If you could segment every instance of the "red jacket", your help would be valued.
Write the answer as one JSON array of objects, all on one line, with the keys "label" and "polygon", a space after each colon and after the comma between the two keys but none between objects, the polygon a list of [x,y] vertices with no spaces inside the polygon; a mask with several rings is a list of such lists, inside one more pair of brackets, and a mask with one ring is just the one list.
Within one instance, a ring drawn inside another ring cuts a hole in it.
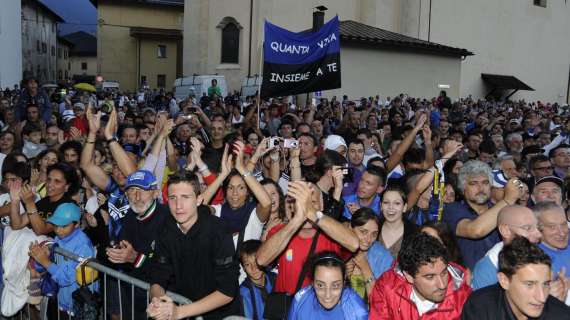
[{"label": "red jacket", "polygon": [[415,304],[410,298],[412,291],[412,286],[405,278],[397,266],[383,274],[375,284],[373,289],[369,297],[370,308],[369,319],[374,320],[384,319],[394,320],[398,319],[407,320],[421,319],[426,320],[433,320],[437,319],[448,320],[460,319],[463,306],[470,294],[472,290],[465,280],[465,269],[457,264],[452,263],[448,266],[449,282],[445,299],[442,303],[438,304],[437,308],[427,312],[420,317]]}]

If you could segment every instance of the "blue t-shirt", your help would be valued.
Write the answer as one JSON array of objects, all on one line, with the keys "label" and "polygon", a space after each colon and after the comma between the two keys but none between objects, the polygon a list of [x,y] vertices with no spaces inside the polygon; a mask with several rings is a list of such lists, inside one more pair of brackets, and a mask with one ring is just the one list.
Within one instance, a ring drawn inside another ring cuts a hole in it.
[{"label": "blue t-shirt", "polygon": [[552,260],[552,264],[551,268],[553,277],[564,267],[566,271],[565,270],[566,277],[570,272],[570,246],[569,246],[562,250],[552,248],[548,246],[543,243],[540,243],[539,246]]},{"label": "blue t-shirt", "polygon": [[368,309],[365,303],[352,288],[345,287],[339,301],[335,307],[329,310],[324,309],[317,299],[316,294],[311,285],[300,290],[294,297],[288,315],[288,320],[300,320],[304,319],[319,320],[327,320],[331,319],[340,320],[368,320]]},{"label": "blue t-shirt", "polygon": [[[345,204],[343,213],[343,217],[347,219],[347,220],[351,220],[352,214],[347,206],[351,203],[356,203],[359,207],[363,207],[360,203],[357,194],[353,194],[348,196],[343,197],[343,199]],[[376,194],[373,199],[370,205],[365,207],[371,208],[375,212],[377,216],[381,217],[381,200],[380,195]]]},{"label": "blue t-shirt", "polygon": [[470,220],[474,220],[479,216],[476,212],[470,208],[466,202],[462,201],[452,203],[446,206],[443,215],[443,219],[449,226],[454,234],[457,238],[458,246],[461,252],[465,266],[471,270],[472,270],[477,262],[484,257],[488,250],[500,241],[496,228],[484,237],[479,239],[469,239],[457,236],[456,232],[458,223],[462,220],[466,219]]}]

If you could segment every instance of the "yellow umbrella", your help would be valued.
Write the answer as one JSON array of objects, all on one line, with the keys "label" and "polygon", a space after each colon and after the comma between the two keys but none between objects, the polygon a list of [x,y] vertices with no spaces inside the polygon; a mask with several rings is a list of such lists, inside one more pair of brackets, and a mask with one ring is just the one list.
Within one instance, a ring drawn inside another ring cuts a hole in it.
[{"label": "yellow umbrella", "polygon": [[96,92],[96,88],[92,85],[87,83],[79,83],[75,85],[74,84],[74,88],[80,90],[81,90],[92,92]]}]

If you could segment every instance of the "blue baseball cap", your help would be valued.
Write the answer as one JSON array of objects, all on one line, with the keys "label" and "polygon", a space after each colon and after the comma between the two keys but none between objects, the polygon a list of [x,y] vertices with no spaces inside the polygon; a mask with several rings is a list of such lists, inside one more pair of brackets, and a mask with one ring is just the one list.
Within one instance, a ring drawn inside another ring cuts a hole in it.
[{"label": "blue baseball cap", "polygon": [[79,207],[74,203],[63,203],[58,206],[53,214],[47,219],[47,223],[49,223],[58,226],[65,226],[71,223],[80,221],[81,217],[81,212]]},{"label": "blue baseball cap", "polygon": [[155,176],[151,172],[147,170],[137,170],[128,176],[125,188],[125,190],[131,187],[136,187],[140,188],[144,190],[156,190],[158,186]]}]

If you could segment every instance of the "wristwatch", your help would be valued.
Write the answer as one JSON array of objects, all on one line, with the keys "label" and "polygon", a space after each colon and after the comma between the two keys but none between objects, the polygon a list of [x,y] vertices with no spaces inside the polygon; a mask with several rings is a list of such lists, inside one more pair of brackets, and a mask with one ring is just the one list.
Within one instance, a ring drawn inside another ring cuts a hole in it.
[{"label": "wristwatch", "polygon": [[115,136],[111,138],[107,140],[106,139],[107,144],[109,144],[113,142],[118,142],[118,138]]},{"label": "wristwatch", "polygon": [[316,211],[316,214],[315,212],[316,219],[314,224],[317,225],[318,225],[321,220],[322,219],[324,215],[322,211]]}]

